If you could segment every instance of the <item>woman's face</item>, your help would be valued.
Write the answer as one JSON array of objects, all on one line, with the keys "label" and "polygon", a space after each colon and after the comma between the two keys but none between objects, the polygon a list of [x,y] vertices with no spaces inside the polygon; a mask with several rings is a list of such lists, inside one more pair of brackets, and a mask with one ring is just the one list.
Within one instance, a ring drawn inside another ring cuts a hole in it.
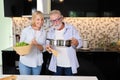
[{"label": "woman's face", "polygon": [[34,17],[35,27],[40,28],[42,27],[40,26],[42,26],[44,21],[43,20],[39,15],[36,15],[35,19]]}]

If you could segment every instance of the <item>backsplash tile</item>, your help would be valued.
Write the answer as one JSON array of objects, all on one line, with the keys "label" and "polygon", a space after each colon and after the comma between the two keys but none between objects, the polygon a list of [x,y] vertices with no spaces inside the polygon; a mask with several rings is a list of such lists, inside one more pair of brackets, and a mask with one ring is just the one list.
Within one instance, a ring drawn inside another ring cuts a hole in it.
[{"label": "backsplash tile", "polygon": [[[84,39],[88,39],[89,43],[89,47],[92,48],[96,47],[100,47],[99,43],[100,44],[102,43],[108,45],[110,43],[114,41],[116,41],[120,39],[120,18],[118,17],[101,17],[103,18],[99,17],[88,17],[90,18],[86,17],[85,18],[81,17],[65,17],[64,20],[64,22],[70,23],[70,24],[75,26],[75,27],[79,32],[79,33],[83,40]],[[13,18],[13,35],[17,35],[16,34],[20,35],[22,29],[28,26],[28,24],[29,26],[31,22],[30,18],[24,18],[26,17],[22,18],[22,17],[20,18]],[[49,20],[46,19],[45,22],[44,27],[49,27]]]}]

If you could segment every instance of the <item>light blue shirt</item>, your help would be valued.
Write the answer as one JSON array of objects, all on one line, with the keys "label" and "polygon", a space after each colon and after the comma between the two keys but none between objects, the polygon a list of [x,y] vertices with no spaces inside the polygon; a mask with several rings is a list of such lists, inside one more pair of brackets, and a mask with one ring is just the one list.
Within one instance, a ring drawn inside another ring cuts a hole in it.
[{"label": "light blue shirt", "polygon": [[[22,31],[20,39],[20,42],[24,41],[25,42],[30,44],[33,38],[35,38],[38,43],[39,44],[43,46],[45,50],[46,35],[46,31],[43,29],[42,28],[36,33],[34,29],[30,26],[29,26],[24,29]],[[20,56],[20,62],[27,66],[32,67],[41,66],[43,62],[43,57],[42,53],[37,47],[33,46],[32,47],[32,48],[29,54],[24,56]]]},{"label": "light blue shirt", "polygon": [[[78,32],[75,28],[76,27],[74,27],[71,25],[65,23],[65,29],[64,33],[63,37],[64,35],[64,40],[68,40],[72,38],[73,37],[77,39],[79,43],[77,47],[71,46],[72,47],[67,47],[67,50],[69,54],[68,56],[70,60],[70,63],[72,70],[73,75],[75,73],[77,73],[77,69],[79,66],[79,65],[76,54],[76,48],[80,48],[82,45],[82,40]],[[56,72],[56,68],[57,64],[56,61],[57,63],[56,58],[54,55],[52,55],[51,60],[49,66],[49,70],[55,72]],[[55,28],[51,27],[47,34],[47,38],[50,39],[55,39]]]}]

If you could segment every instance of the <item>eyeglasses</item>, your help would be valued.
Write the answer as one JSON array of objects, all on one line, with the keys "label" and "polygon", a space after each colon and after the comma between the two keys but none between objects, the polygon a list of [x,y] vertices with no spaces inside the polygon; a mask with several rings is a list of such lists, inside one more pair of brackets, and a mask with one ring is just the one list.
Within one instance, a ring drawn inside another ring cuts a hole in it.
[{"label": "eyeglasses", "polygon": [[54,20],[49,20],[53,23],[59,21],[63,18],[61,17],[58,18]]}]

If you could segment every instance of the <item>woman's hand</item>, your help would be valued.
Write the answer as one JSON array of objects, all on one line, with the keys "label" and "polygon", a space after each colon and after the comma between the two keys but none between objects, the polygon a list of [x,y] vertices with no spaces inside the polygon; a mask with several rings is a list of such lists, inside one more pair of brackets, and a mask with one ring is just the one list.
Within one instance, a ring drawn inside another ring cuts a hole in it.
[{"label": "woman's hand", "polygon": [[31,44],[37,46],[38,44],[36,40],[34,38],[31,42]]},{"label": "woman's hand", "polygon": [[31,44],[35,46],[41,51],[45,50],[44,49],[42,45],[37,43],[37,42],[34,38],[31,42]]}]

